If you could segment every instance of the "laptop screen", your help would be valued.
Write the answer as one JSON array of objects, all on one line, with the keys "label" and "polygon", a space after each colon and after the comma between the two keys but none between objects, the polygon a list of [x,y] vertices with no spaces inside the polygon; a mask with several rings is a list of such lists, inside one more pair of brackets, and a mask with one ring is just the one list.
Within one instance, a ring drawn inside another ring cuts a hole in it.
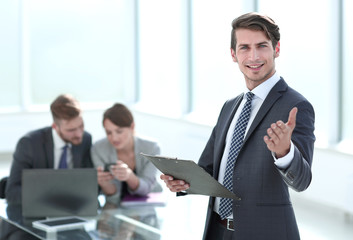
[{"label": "laptop screen", "polygon": [[93,216],[97,215],[98,203],[98,194],[97,173],[95,169],[82,168],[80,169],[24,169],[22,173],[22,215],[25,217],[44,217],[77,216]]}]

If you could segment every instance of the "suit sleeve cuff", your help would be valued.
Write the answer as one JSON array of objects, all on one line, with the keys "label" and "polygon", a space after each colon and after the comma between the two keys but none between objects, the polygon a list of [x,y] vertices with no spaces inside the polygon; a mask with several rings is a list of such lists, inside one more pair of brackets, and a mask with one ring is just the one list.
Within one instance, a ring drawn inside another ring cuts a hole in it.
[{"label": "suit sleeve cuff", "polygon": [[279,158],[276,158],[274,152],[271,152],[274,159],[274,162],[277,167],[281,169],[286,169],[291,163],[294,157],[294,146],[292,142],[291,141],[290,149],[289,153],[283,157]]}]

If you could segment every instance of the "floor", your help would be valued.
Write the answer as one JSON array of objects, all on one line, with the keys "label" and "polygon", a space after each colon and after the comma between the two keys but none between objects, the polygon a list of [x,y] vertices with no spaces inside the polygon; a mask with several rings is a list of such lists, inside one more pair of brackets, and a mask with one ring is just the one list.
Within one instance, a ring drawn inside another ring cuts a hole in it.
[{"label": "floor", "polygon": [[[292,199],[302,240],[353,240],[353,216],[345,214],[345,213],[313,203],[309,203],[298,198],[299,199]],[[194,215],[199,219],[204,217],[207,201],[207,197],[201,196],[189,196],[186,198],[180,198],[176,199],[173,194],[169,202],[178,206],[178,211],[180,215],[180,209],[184,209],[188,212],[196,212],[191,217]],[[0,154],[0,178],[8,175],[11,162],[11,155],[5,154]],[[196,221],[200,223],[195,227],[196,218],[195,220],[190,219],[194,228],[190,228],[190,232],[195,238],[193,239],[200,239],[202,235],[203,224],[202,221]],[[170,222],[166,220],[165,225],[174,225],[174,220]],[[176,218],[175,221],[179,221]]]},{"label": "floor", "polygon": [[300,231],[302,240],[353,240],[353,216],[337,210],[313,203],[304,203],[302,200],[297,199],[292,201],[294,202],[294,207]]}]

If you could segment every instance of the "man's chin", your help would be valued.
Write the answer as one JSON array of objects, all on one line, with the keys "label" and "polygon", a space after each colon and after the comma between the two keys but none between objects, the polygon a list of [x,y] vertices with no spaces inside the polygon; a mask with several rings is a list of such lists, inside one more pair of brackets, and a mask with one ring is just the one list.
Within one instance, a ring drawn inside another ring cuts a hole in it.
[{"label": "man's chin", "polygon": [[72,145],[78,145],[82,143],[82,139],[74,139],[70,141]]}]

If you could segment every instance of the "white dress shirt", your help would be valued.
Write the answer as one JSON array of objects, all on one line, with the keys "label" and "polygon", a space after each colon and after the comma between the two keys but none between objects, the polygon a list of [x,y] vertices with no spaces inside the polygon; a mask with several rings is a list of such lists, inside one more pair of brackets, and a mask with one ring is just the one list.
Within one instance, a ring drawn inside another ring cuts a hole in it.
[{"label": "white dress shirt", "polygon": [[[249,122],[245,131],[244,137],[245,137],[252,123],[260,108],[267,96],[270,91],[274,86],[280,79],[279,75],[276,72],[273,76],[255,88],[251,91],[254,95],[252,101],[252,105]],[[230,126],[227,133],[226,139],[226,143],[219,170],[218,180],[223,186],[223,181],[231,142],[232,137],[237,120],[246,101],[246,97],[245,94],[250,90],[246,89],[244,92],[244,96],[242,101],[239,106],[234,116]],[[286,168],[291,162],[294,156],[294,148],[292,142],[291,144],[290,152],[285,156],[281,158],[276,159],[273,152],[272,154],[274,158],[274,163],[277,167],[282,168]],[[219,204],[221,198],[217,197],[215,200],[214,211],[218,213],[219,211]],[[233,219],[232,215],[227,218]]]}]

